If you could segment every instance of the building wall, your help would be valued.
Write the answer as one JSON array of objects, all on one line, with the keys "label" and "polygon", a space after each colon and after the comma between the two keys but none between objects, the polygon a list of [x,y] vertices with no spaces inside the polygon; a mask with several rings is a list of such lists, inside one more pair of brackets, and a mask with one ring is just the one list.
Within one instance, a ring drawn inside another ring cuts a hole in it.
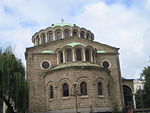
[{"label": "building wall", "polygon": [[[27,78],[30,84],[30,98],[29,111],[32,112],[42,112],[51,111],[56,110],[54,111],[60,110],[75,109],[75,97],[71,96],[67,97],[62,97],[61,94],[61,85],[63,81],[67,81],[69,84],[70,90],[71,89],[74,82],[74,81],[79,82],[83,79],[83,80],[87,81],[88,85],[88,96],[79,96],[79,108],[82,109],[80,108],[85,109],[84,108],[88,109],[87,111],[91,109],[96,110],[106,111],[111,110],[116,106],[118,106],[122,110],[123,106],[121,79],[120,69],[118,55],[118,49],[107,45],[96,42],[81,38],[75,37],[71,37],[73,38],[67,38],[60,40],[37,46],[29,48],[28,47],[26,51],[27,67]],[[47,60],[51,62],[51,67],[53,67],[57,66],[57,57],[56,50],[59,48],[63,48],[66,44],[74,42],[82,43],[87,46],[91,46],[98,51],[104,51],[107,53],[96,53],[95,56],[96,61],[94,62],[100,66],[99,68],[84,68],[84,66],[78,66],[78,68],[63,68],[58,70],[52,71],[42,70],[40,66],[40,65],[43,60]],[[97,92],[96,83],[99,79],[103,81],[104,83],[104,97],[98,97]],[[55,88],[54,89],[54,99],[49,101],[48,96],[48,88],[49,84],[54,84]],[[109,61],[111,65],[109,69],[109,71],[101,67],[101,64],[103,60],[107,60]],[[53,52],[51,53],[43,53],[41,52],[46,50],[49,50]],[[71,94],[71,90],[70,91],[70,95]],[[47,72],[46,74],[44,73]],[[110,90],[110,95],[109,93]]]}]

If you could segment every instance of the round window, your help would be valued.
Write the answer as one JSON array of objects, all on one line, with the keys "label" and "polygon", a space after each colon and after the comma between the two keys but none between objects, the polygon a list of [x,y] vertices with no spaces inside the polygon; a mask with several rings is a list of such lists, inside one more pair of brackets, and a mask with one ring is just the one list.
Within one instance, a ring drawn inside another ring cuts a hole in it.
[{"label": "round window", "polygon": [[50,65],[49,61],[42,61],[41,64],[42,69],[49,69]]},{"label": "round window", "polygon": [[102,63],[102,67],[105,68],[109,68],[110,66],[110,65],[109,61],[103,61]]}]

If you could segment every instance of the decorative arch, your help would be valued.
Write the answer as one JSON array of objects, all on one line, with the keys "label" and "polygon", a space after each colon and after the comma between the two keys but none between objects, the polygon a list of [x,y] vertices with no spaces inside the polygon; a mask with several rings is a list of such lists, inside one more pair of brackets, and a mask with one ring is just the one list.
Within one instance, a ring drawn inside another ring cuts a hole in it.
[{"label": "decorative arch", "polygon": [[85,51],[85,60],[87,61],[91,61],[91,52],[89,51],[92,51],[88,48],[86,48]]},{"label": "decorative arch", "polygon": [[75,49],[76,61],[82,61],[82,56],[83,58],[82,52],[82,48],[77,48]]},{"label": "decorative arch", "polygon": [[70,37],[71,36],[70,31],[69,29],[65,29],[64,32],[64,38]]},{"label": "decorative arch", "polygon": [[41,44],[47,43],[46,42],[46,37],[44,33],[42,33],[41,36]]},{"label": "decorative arch", "polygon": [[55,31],[55,36],[56,40],[60,40],[62,37],[62,31],[59,29]]},{"label": "decorative arch", "polygon": [[38,35],[36,38],[36,45],[39,45],[40,44],[40,40]]},{"label": "decorative arch", "polygon": [[72,33],[72,35],[77,37],[78,35],[78,30],[74,29]]},{"label": "decorative arch", "polygon": [[84,81],[83,80],[80,84],[80,92],[81,96],[86,95],[87,95],[87,83]]},{"label": "decorative arch", "polygon": [[67,48],[66,51],[66,60],[67,62],[71,62],[72,60],[72,49],[71,48]]},{"label": "decorative arch", "polygon": [[62,96],[62,97],[66,97],[70,95],[70,87],[69,86],[71,85],[71,81],[67,78],[65,78],[61,79],[58,83],[57,88],[58,86],[60,93]]},{"label": "decorative arch", "polygon": [[51,31],[49,31],[47,35],[49,36],[47,36],[48,38],[48,42],[54,41],[53,40],[53,32]]},{"label": "decorative arch", "polygon": [[85,32],[83,31],[80,32],[80,37],[83,38],[85,38]]}]

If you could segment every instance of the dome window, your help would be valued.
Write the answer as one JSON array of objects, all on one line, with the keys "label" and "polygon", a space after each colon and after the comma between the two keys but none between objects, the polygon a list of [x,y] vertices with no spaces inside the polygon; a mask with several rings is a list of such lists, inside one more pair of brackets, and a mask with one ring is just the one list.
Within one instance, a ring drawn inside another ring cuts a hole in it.
[{"label": "dome window", "polygon": [[66,38],[70,36],[70,33],[67,29],[64,33],[64,37]]},{"label": "dome window", "polygon": [[44,44],[46,42],[45,35],[46,34],[42,34],[41,37],[41,44]]},{"label": "dome window", "polygon": [[77,31],[75,29],[73,32],[73,36],[77,36]]},{"label": "dome window", "polygon": [[59,57],[60,63],[63,63],[63,53],[61,51],[59,54],[60,59]]},{"label": "dome window", "polygon": [[90,61],[90,49],[86,49],[85,52],[86,61]]},{"label": "dome window", "polygon": [[77,48],[76,51],[76,60],[78,61],[82,61],[82,57],[81,53],[82,53],[80,48]]},{"label": "dome window", "polygon": [[85,38],[85,34],[82,30],[80,36],[81,38]]},{"label": "dome window", "polygon": [[53,33],[51,31],[48,35],[48,40],[49,42],[53,41]]},{"label": "dome window", "polygon": [[72,50],[71,49],[67,49],[66,51],[67,57],[67,62],[73,61],[72,60]]},{"label": "dome window", "polygon": [[56,40],[62,39],[61,38],[61,31],[56,31]]}]

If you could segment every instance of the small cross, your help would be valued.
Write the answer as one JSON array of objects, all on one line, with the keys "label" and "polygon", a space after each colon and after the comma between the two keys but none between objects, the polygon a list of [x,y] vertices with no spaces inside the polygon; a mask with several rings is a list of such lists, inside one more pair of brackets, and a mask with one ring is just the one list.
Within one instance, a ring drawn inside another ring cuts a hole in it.
[{"label": "small cross", "polygon": [[63,25],[64,20],[65,19],[61,19]]}]

